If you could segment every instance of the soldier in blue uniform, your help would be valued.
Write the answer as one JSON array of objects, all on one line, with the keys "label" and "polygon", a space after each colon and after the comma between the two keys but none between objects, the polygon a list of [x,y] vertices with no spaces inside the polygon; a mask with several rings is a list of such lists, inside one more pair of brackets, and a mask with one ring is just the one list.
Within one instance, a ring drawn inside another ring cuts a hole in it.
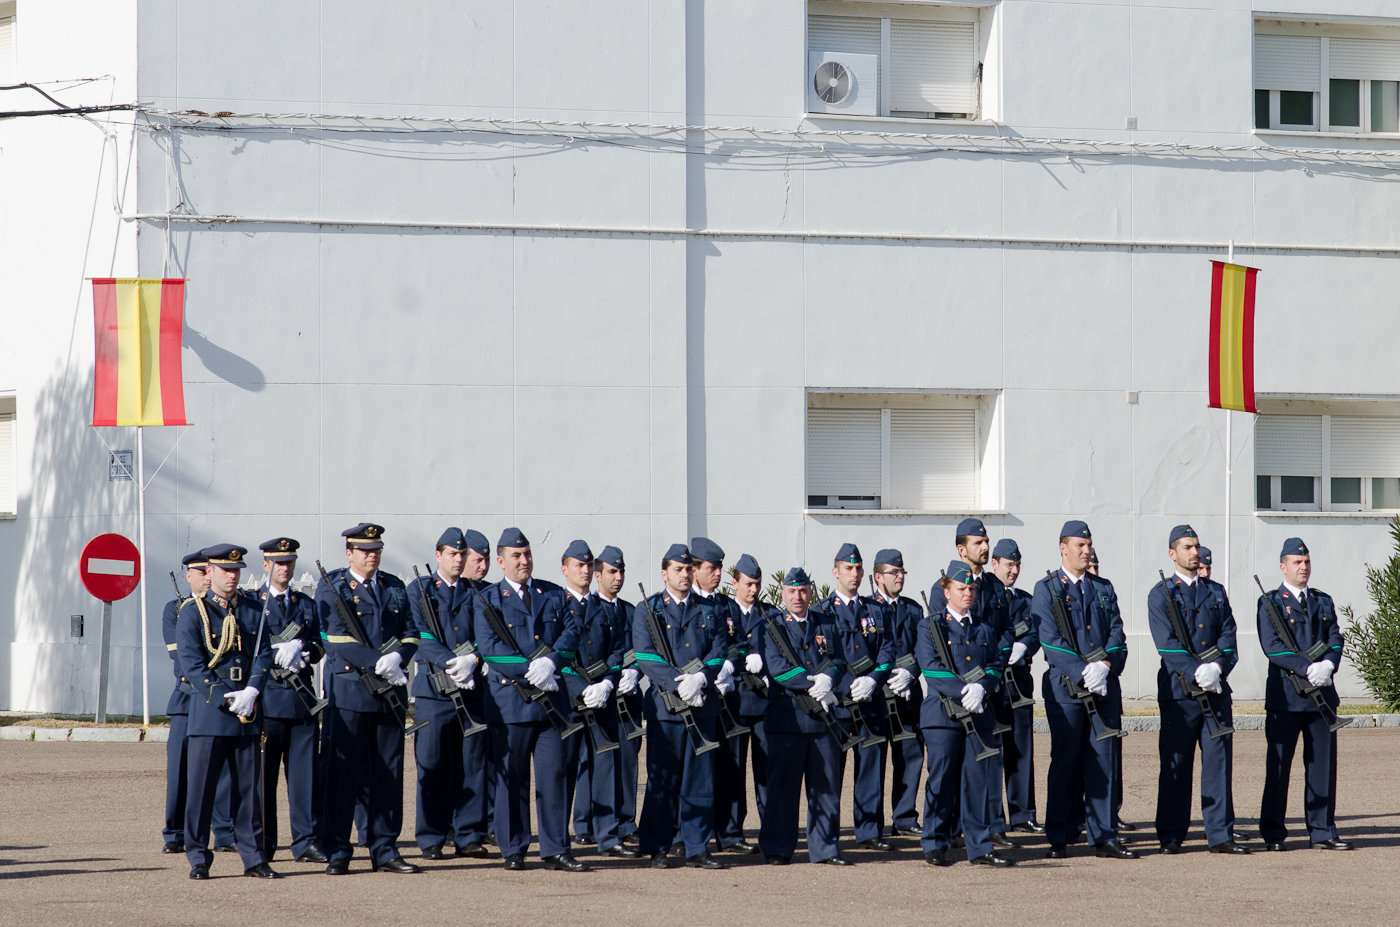
[{"label": "soldier in blue uniform", "polygon": [[[262,771],[264,838],[267,860],[272,860],[278,845],[277,783],[280,769],[285,768],[291,836],[290,850],[296,862],[327,863],[327,859],[317,844],[319,833],[317,809],[321,795],[317,754],[318,722],[306,700],[289,682],[269,678],[262,697],[264,746]],[[294,639],[272,644],[275,666],[296,672],[309,690],[314,686],[312,665],[324,657],[314,599],[289,587],[297,562],[298,541],[280,536],[259,545],[268,582],[257,589],[256,598],[261,606],[268,639],[280,634],[293,622],[302,628]]]},{"label": "soldier in blue uniform", "polygon": [[[1259,641],[1269,661],[1265,695],[1267,755],[1259,831],[1269,851],[1285,850],[1287,801],[1290,771],[1300,733],[1304,741],[1305,817],[1311,847],[1330,850],[1351,850],[1351,843],[1339,837],[1335,821],[1337,758],[1337,737],[1310,697],[1298,694],[1284,676],[1291,672],[1322,688],[1325,702],[1335,710],[1339,702],[1332,680],[1342,658],[1344,642],[1333,600],[1328,594],[1309,587],[1311,563],[1309,550],[1299,537],[1285,540],[1280,555],[1281,585],[1258,599],[1257,614]],[[1298,652],[1286,646],[1276,632],[1266,610],[1266,596],[1292,632]],[[1327,643],[1327,654],[1312,663],[1304,652],[1319,641]]]},{"label": "soldier in blue uniform", "polygon": [[[167,705],[170,727],[167,745],[167,773],[163,853],[185,853],[184,825],[188,774],[187,767],[187,735],[189,700],[194,690],[182,673],[177,652],[176,633],[179,609],[188,600],[182,596],[165,603],[162,624],[163,637],[172,662],[175,685]],[[226,766],[218,781],[212,819],[212,829],[216,852],[230,852],[234,850],[234,835],[230,807],[230,775]],[[191,589],[191,597],[201,597],[208,588],[207,561],[202,550],[184,556],[185,578]]]},{"label": "soldier in blue uniform", "polygon": [[207,881],[212,857],[208,840],[218,778],[225,765],[230,770],[233,801],[235,838],[247,877],[278,878],[265,858],[258,784],[258,749],[262,726],[258,701],[272,657],[258,602],[236,589],[247,549],[226,543],[205,549],[210,586],[205,593],[186,602],[180,610],[176,633],[177,655],[182,673],[195,690],[189,701],[188,749],[188,797],[184,829],[191,879]]},{"label": "soldier in blue uniform", "polygon": [[[545,691],[554,709],[566,719],[571,713],[566,694],[560,690],[559,669],[574,660],[579,633],[557,585],[533,578],[533,558],[529,541],[518,528],[507,528],[497,542],[496,554],[504,579],[478,592],[475,603],[475,631],[478,648],[489,669],[485,706],[495,773],[495,836],[507,870],[525,870],[524,857],[530,842],[529,788],[532,758],[541,856],[546,868],[575,872],[590,871],[590,867],[574,859],[569,850],[565,748],[560,735],[541,706],[527,700],[512,682],[516,680]],[[504,623],[505,638],[494,625]]]},{"label": "soldier in blue uniform", "polygon": [[[891,672],[887,684],[896,694],[899,721],[904,730],[916,734],[911,738],[889,744],[892,776],[891,793],[891,836],[918,836],[922,834],[917,812],[917,797],[924,764],[924,742],[920,719],[922,692],[919,687],[912,684],[915,677],[909,669],[897,666]],[[895,661],[914,653],[918,625],[924,618],[923,608],[912,599],[901,595],[907,576],[901,553],[898,549],[881,549],[876,555],[874,570],[876,594],[867,600],[885,613],[885,620],[895,644]]]},{"label": "soldier in blue uniform", "polygon": [[842,634],[831,618],[810,610],[814,593],[811,581],[803,568],[793,567],[785,574],[782,586],[784,612],[776,618],[799,665],[787,660],[773,634],[765,635],[765,663],[772,682],[765,722],[769,751],[769,771],[767,799],[759,837],[759,845],[769,865],[789,865],[799,838],[799,802],[804,785],[808,808],[807,837],[809,862],[844,866],[853,864],[838,849],[842,748],[826,718],[811,715],[797,704],[796,697],[805,696],[813,700],[816,712],[831,715],[838,701],[837,691],[847,675],[841,644]]},{"label": "soldier in blue uniform", "polygon": [[[626,574],[625,559],[621,549],[608,545],[594,559],[594,575],[598,600],[612,615],[614,637],[622,643],[624,655],[631,651],[633,606],[620,597]],[[629,740],[620,729],[619,748],[614,766],[617,794],[618,836],[625,845],[637,844],[636,802],[641,738]],[[624,666],[619,673],[615,699],[626,704],[630,716],[638,726],[643,723],[642,695],[638,687],[640,672],[635,666]],[[588,829],[590,808],[582,815],[577,795],[575,801],[575,833],[580,827]],[[583,789],[583,776],[579,777],[579,788]]]},{"label": "soldier in blue uniform", "polygon": [[734,827],[741,839],[734,847],[750,847],[746,852],[756,852],[759,848],[742,840],[748,808],[744,769],[751,764],[756,810],[761,826],[766,802],[768,767],[768,746],[764,719],[768,703],[767,691],[774,684],[765,675],[765,620],[770,607],[759,599],[763,577],[759,564],[751,555],[743,554],[729,571],[734,592],[729,601],[729,620],[743,661],[742,672],[758,677],[762,682],[740,682],[737,687],[738,707],[735,713],[741,725],[750,728],[750,733],[738,739],[738,792],[735,798]]},{"label": "soldier in blue uniform", "polygon": [[[638,666],[651,682],[644,703],[647,734],[648,782],[639,831],[640,850],[650,855],[652,868],[668,869],[667,853],[679,832],[685,845],[687,867],[720,870],[727,867],[708,853],[708,844],[714,833],[714,798],[715,750],[697,755],[681,715],[668,709],[659,693],[668,692],[689,706],[702,735],[711,742],[720,737],[718,682],[730,641],[724,625],[692,595],[693,558],[685,544],[672,544],[661,561],[664,591],[652,594],[635,606],[632,625],[633,643]],[[660,643],[652,638],[649,613],[665,626],[666,641]],[[698,659],[701,668],[687,673],[681,670]]]},{"label": "soldier in blue uniform", "polygon": [[[836,583],[834,591],[817,608],[833,616],[848,671],[836,691],[859,711],[867,728],[854,730],[854,735],[879,737],[879,743],[870,746],[862,745],[854,748],[853,801],[854,835],[859,848],[889,852],[893,847],[883,836],[884,776],[887,753],[888,723],[882,689],[893,668],[897,648],[884,610],[873,607],[859,594],[864,577],[863,560],[856,545],[845,542],[838,551],[831,570]],[[855,712],[838,706],[837,715],[854,724]],[[843,751],[841,767],[844,781],[845,755]]]},{"label": "soldier in blue uniform", "polygon": [[[327,875],[346,875],[353,852],[350,833],[357,798],[363,796],[366,812],[366,831],[373,870],[408,874],[422,871],[402,858],[396,846],[402,827],[405,720],[383,699],[371,694],[360,681],[361,674],[373,674],[397,687],[408,684],[404,668],[418,650],[419,638],[411,620],[406,589],[401,580],[380,570],[383,527],[372,523],[362,523],[344,531],[348,567],[334,570],[317,587],[315,596],[322,635],[327,651],[326,671],[330,673],[333,705],[326,713],[332,727],[322,823],[322,849],[328,858]],[[369,642],[361,644],[342,623],[333,602],[337,596],[357,618]],[[396,640],[398,644],[385,652],[380,650]]]},{"label": "soldier in blue uniform", "polygon": [[[1113,808],[1116,738],[1099,740],[1086,708],[1066,688],[1066,678],[1086,687],[1096,696],[1099,717],[1106,726],[1117,730],[1121,722],[1121,691],[1118,680],[1126,662],[1127,646],[1120,612],[1112,584],[1088,572],[1092,536],[1086,523],[1074,519],[1063,526],[1060,539],[1061,566],[1054,576],[1055,589],[1063,602],[1077,641],[1063,639],[1054,616],[1051,576],[1036,583],[1031,611],[1049,666],[1041,683],[1052,740],[1047,790],[1046,836],[1051,845],[1048,858],[1067,858],[1067,844],[1080,840],[1079,823],[1083,820],[1099,857],[1135,859],[1140,855],[1119,842]],[[1108,658],[1087,663],[1080,654],[1088,654],[1103,647]]]},{"label": "soldier in blue uniform", "polygon": [[[454,651],[464,643],[474,643],[474,593],[462,576],[470,550],[466,536],[460,528],[450,527],[438,539],[435,551],[436,571],[416,579],[407,590],[408,608],[420,642],[415,658],[419,665],[413,684],[416,717],[430,722],[415,735],[415,758],[418,774],[415,838],[424,859],[439,860],[447,856],[446,843],[453,840],[455,856],[485,858],[487,768],[487,736],[483,730],[467,736],[450,694],[440,691],[432,675],[443,671],[458,687],[471,719],[480,722],[484,716],[476,653],[458,654]],[[438,639],[422,609],[425,596],[434,611],[444,639]]]},{"label": "soldier in blue uniform", "polygon": [[1008,673],[999,698],[994,701],[998,723],[1012,726],[1012,731],[1002,735],[1002,762],[1005,785],[1007,819],[1012,832],[1043,834],[1046,828],[1037,822],[1034,785],[1033,734],[1033,705],[1012,708],[1016,692],[1029,699],[1034,697],[1034,680],[1030,669],[1032,660],[1041,647],[1036,624],[1031,615],[1032,595],[1015,587],[1021,568],[1021,555],[1017,543],[1009,538],[1002,538],[996,545],[992,555],[991,570],[1007,591],[1008,619],[1012,627],[1012,645],[1007,655]]},{"label": "soldier in blue uniform", "polygon": [[[1200,744],[1202,769],[1201,804],[1207,841],[1212,853],[1247,854],[1249,850],[1235,842],[1232,785],[1232,736],[1211,737],[1216,723],[1231,725],[1231,697],[1227,678],[1237,661],[1236,624],[1224,587],[1198,575],[1199,541],[1190,525],[1178,525],[1170,532],[1168,553],[1176,570],[1165,586],[1157,582],[1148,595],[1149,626],[1162,663],[1158,674],[1158,696],[1161,718],[1159,742],[1160,773],[1155,827],[1164,855],[1180,853],[1190,825],[1191,795],[1196,746]],[[1183,690],[1183,679],[1204,690],[1215,720],[1209,720],[1196,698]],[[1168,615],[1167,597],[1171,595],[1190,640],[1181,641]],[[1208,661],[1196,657],[1218,647],[1220,657]]]},{"label": "soldier in blue uniform", "polygon": [[[474,592],[478,592],[487,587],[486,577],[489,571],[491,550],[489,542],[485,535],[474,529],[468,529],[463,533],[467,547],[462,579],[466,586]],[[489,732],[486,736],[486,777],[484,818],[488,829],[483,842],[494,845],[494,812],[495,792]],[[477,690],[484,703],[486,677],[489,670],[483,661],[478,666],[479,685]],[[474,627],[474,602],[472,612],[468,613],[466,620]]]},{"label": "soldier in blue uniform", "polygon": [[1202,578],[1207,579],[1211,579],[1213,554],[1208,547],[1201,546],[1199,550],[1199,565],[1197,569],[1197,575]]},{"label": "soldier in blue uniform", "polygon": [[[566,741],[566,778],[569,806],[574,809],[575,833],[580,836],[579,843],[595,843],[602,854],[635,860],[640,852],[620,842],[618,811],[620,800],[616,764],[620,748],[598,752],[608,742],[620,745],[619,721],[615,691],[621,674],[623,653],[631,648],[630,639],[619,634],[616,609],[606,604],[590,590],[595,563],[594,556],[585,541],[575,539],[562,555],[561,571],[565,579],[565,604],[579,633],[575,661],[562,667],[563,682],[575,708],[574,721],[585,720],[576,706],[592,711],[603,742],[595,740],[591,727]],[[598,666],[592,682],[584,676],[584,669]]]}]

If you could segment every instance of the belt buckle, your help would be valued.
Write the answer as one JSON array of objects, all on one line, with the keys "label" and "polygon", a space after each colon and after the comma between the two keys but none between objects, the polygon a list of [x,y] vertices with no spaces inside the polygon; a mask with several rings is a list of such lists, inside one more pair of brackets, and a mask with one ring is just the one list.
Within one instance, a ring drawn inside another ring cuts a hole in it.
[{"label": "belt buckle", "polygon": [[242,667],[238,666],[234,666],[230,668],[230,673],[229,677],[230,681],[243,681],[243,674]]}]

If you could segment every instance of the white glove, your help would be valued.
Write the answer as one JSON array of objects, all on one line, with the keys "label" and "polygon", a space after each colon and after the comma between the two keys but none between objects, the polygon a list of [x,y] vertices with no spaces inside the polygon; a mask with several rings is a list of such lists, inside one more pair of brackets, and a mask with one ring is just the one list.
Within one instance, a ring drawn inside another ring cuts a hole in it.
[{"label": "white glove", "polygon": [[1196,684],[1201,688],[1208,691],[1218,693],[1222,692],[1221,680],[1222,670],[1219,664],[1215,662],[1207,662],[1199,665],[1194,674]]},{"label": "white glove", "polygon": [[375,674],[389,680],[396,672],[401,674],[402,658],[400,652],[394,651],[380,656],[375,665]]},{"label": "white glove", "polygon": [[1082,679],[1085,686],[1096,693],[1100,687],[1105,685],[1109,672],[1109,667],[1100,660],[1086,664],[1082,674]]},{"label": "white glove", "polygon": [[722,666],[720,671],[717,675],[715,682],[716,689],[722,695],[727,695],[733,688],[733,681],[734,669],[731,661],[726,660]]},{"label": "white glove", "polygon": [[892,672],[888,683],[892,691],[901,698],[908,698],[913,675],[907,668],[899,667]]},{"label": "white glove", "polygon": [[617,688],[617,692],[621,695],[630,694],[636,689],[640,672],[634,667],[629,667],[622,670],[620,683]]},{"label": "white glove", "polygon": [[1009,661],[1010,664],[1018,664],[1024,657],[1028,648],[1023,642],[1017,641],[1012,645]]},{"label": "white glove", "polygon": [[1332,684],[1332,676],[1335,670],[1335,665],[1331,661],[1323,660],[1309,665],[1306,674],[1309,681],[1313,686],[1324,687]]},{"label": "white glove", "polygon": [[302,643],[299,639],[285,642],[279,642],[272,645],[275,652],[275,662],[277,666],[284,668],[291,668],[293,663],[300,657],[302,650]]},{"label": "white glove", "polygon": [[526,681],[537,688],[549,692],[558,691],[558,682],[553,661],[544,656],[536,658],[530,662],[525,675]]},{"label": "white glove", "polygon": [[981,713],[983,709],[983,702],[985,695],[985,688],[979,683],[967,683],[963,688],[961,702],[964,709],[972,713]]},{"label": "white glove", "polygon": [[684,674],[677,676],[675,681],[678,683],[677,692],[681,699],[693,707],[699,707],[703,702],[702,690],[708,683],[708,679],[702,671],[690,674]]},{"label": "white glove", "polygon": [[858,677],[852,682],[850,689],[851,697],[856,701],[868,701],[873,693],[876,686],[875,680],[871,677],[867,675]]},{"label": "white glove", "polygon": [[599,682],[589,685],[583,690],[582,697],[586,708],[595,709],[603,707],[614,688],[613,682],[609,679],[605,679]]},{"label": "white glove", "polygon": [[475,667],[479,659],[476,654],[466,654],[468,655],[454,657],[445,663],[445,668],[449,676],[462,688],[471,689],[476,685],[473,677]]},{"label": "white glove", "polygon": [[225,696],[230,702],[229,708],[235,714],[245,718],[251,718],[254,712],[259,691],[256,687],[246,686],[245,688],[229,693]]},{"label": "white glove", "polygon": [[762,672],[763,668],[763,659],[761,655],[757,653],[749,653],[745,659],[745,671],[752,674],[757,674]]},{"label": "white glove", "polygon": [[811,684],[808,693],[813,699],[817,700],[823,709],[827,711],[838,701],[832,690],[833,686],[830,676],[824,673],[806,677]]}]

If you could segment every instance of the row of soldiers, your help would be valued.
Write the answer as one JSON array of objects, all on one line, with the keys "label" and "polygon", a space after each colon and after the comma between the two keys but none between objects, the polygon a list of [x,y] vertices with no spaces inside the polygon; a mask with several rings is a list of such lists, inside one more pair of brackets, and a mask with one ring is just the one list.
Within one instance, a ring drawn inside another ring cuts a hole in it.
[{"label": "row of soldiers", "polygon": [[[853,764],[854,835],[858,847],[889,851],[891,836],[918,836],[927,863],[942,867],[959,844],[973,865],[1013,866],[1011,833],[1043,834],[1055,859],[1086,837],[1100,857],[1132,859],[1140,854],[1120,842],[1122,674],[1127,642],[1112,583],[1097,575],[1090,528],[1072,520],[1060,532],[1060,564],[1028,593],[1016,588],[1022,558],[1014,539],[991,544],[983,523],[967,518],[957,528],[954,559],[921,604],[903,594],[906,574],[899,550],[880,550],[868,586],[861,551],[846,543],[833,558],[834,591],[818,600],[810,576],[798,566],[783,575],[780,608],[762,601],[762,569],[747,553],[725,574],[723,551],[706,537],[670,546],[661,562],[662,588],[633,605],[621,598],[627,571],[621,550],[574,541],[561,556],[562,586],[537,578],[530,543],[518,528],[506,529],[494,549],[502,580],[486,584],[490,548],[480,532],[449,528],[437,542],[435,567],[408,584],[380,570],[383,527],[365,522],[345,531],[347,567],[323,573],[313,598],[290,588],[299,544],[285,537],[261,544],[267,582],[252,595],[237,588],[247,549],[223,543],[185,558],[193,596],[166,608],[166,640],[175,662],[165,849],[187,853],[193,879],[209,878],[211,827],[218,847],[237,848],[248,876],[275,878],[277,779],[287,776],[293,858],[348,873],[354,823],[376,871],[420,872],[400,855],[405,737],[413,734],[418,775],[416,840],[424,859],[483,855],[493,839],[508,871],[527,868],[532,771],[540,856],[547,869],[587,871],[570,842],[668,869],[673,848],[682,847],[686,867],[723,869],[714,851],[763,855],[768,864],[790,864],[799,840],[799,795],[808,796],[807,849],[811,862],[850,865],[838,848],[840,796],[848,756]],[[1149,622],[1160,657],[1161,761],[1156,828],[1163,853],[1179,853],[1189,830],[1195,751],[1201,750],[1204,831],[1212,853],[1248,854],[1234,832],[1229,674],[1237,662],[1235,622],[1224,587],[1210,579],[1196,532],[1183,524],[1167,540],[1173,572],[1148,594]],[[1348,850],[1335,828],[1336,696],[1331,684],[1343,646],[1330,596],[1309,588],[1310,554],[1296,537],[1280,553],[1283,584],[1258,599],[1260,641],[1270,662],[1266,696],[1268,755],[1260,830],[1267,850],[1283,850],[1289,772],[1298,737],[1304,737],[1311,845]],[[1039,651],[1049,665],[1040,683],[1052,740],[1045,823],[1037,823],[1032,764],[1033,657]],[[744,839],[750,773],[760,825],[757,846]],[[647,787],[637,823],[638,746],[646,738]],[[893,778],[891,820],[883,808],[887,767]],[[415,660],[412,725],[408,717],[408,665]],[[925,768],[923,822],[915,800]],[[323,660],[324,697],[311,668]]]}]

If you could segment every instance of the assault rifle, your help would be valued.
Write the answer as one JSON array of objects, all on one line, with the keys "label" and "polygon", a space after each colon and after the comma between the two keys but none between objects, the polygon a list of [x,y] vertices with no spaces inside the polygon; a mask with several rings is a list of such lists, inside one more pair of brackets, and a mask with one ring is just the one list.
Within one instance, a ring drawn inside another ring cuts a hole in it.
[{"label": "assault rifle", "polygon": [[[1350,724],[1351,718],[1339,718],[1333,708],[1327,704],[1320,687],[1312,685],[1306,677],[1287,670],[1287,677],[1298,695],[1310,697],[1318,710],[1328,722],[1330,731],[1335,731]],[[1295,654],[1300,653],[1297,641],[1270,599],[1256,574],[1255,583],[1260,589],[1271,623],[1284,646]],[[1311,662],[1317,662],[1331,650],[1325,641],[1316,641],[1308,650],[1300,652]]]},{"label": "assault rifle", "polygon": [[[1061,637],[1080,659],[1087,663],[1108,660],[1107,651],[1099,646],[1087,654],[1080,654],[1075,633],[1062,596],[1062,590],[1052,570],[1047,572],[1048,587],[1051,593],[1052,612]],[[1094,720],[1098,720],[1101,731],[1094,736],[1097,741],[1126,736],[1122,730],[1108,727],[1098,710],[1096,695],[1080,682],[1072,679],[1067,675],[1061,674],[1070,695],[1080,701],[1089,716],[1091,730]]]},{"label": "assault rifle", "polygon": [[[619,744],[608,739],[597,718],[597,710],[587,707],[581,694],[573,703],[573,707],[580,715],[586,725],[594,747],[595,755],[619,749]],[[571,667],[589,686],[606,678],[609,668],[605,658],[585,666],[580,656],[576,654]],[[566,593],[566,607],[572,611],[572,596]],[[582,621],[579,628],[582,632]]]},{"label": "assault rifle", "polygon": [[[465,736],[471,736],[487,730],[487,726],[473,718],[466,703],[462,688],[443,667],[429,661],[427,665],[429,670],[429,683],[438,694],[450,700]],[[445,646],[447,642],[440,617],[437,612],[436,604],[427,593],[427,585],[414,565],[415,584],[420,594],[420,609],[428,629],[438,641]],[[469,639],[453,649],[454,656],[461,657],[474,654],[476,649]],[[432,571],[426,565],[431,580]]]},{"label": "assault rifle", "polygon": [[[616,702],[618,708],[620,729],[625,732],[626,740],[634,740],[643,736],[645,732],[642,724],[633,718],[624,695],[618,694]],[[635,649],[629,649],[624,653],[621,665],[622,670],[634,667],[636,663]]]},{"label": "assault rifle", "polygon": [[[926,594],[921,592],[928,615],[928,633],[940,662],[961,681],[968,684],[979,682],[987,673],[980,664],[963,673],[958,673],[946,640],[946,625],[941,614],[936,614],[929,604]],[[943,709],[950,719],[959,722],[975,748],[975,759],[983,761],[1000,753],[1000,748],[988,746],[982,741],[976,729],[973,713],[966,709],[959,700],[940,694]]]},{"label": "assault rifle", "polygon": [[[829,732],[840,746],[843,752],[851,749],[862,741],[855,732],[848,738],[831,713],[806,691],[791,689],[785,689],[797,708],[810,717],[823,722]],[[784,660],[794,668],[805,672],[805,665],[798,657],[782,625],[775,618],[771,612],[765,618],[768,636],[773,640]],[[835,662],[829,657],[814,669],[814,674],[822,674],[835,666]],[[808,620],[815,620],[816,612],[810,612]]]},{"label": "assault rifle", "polygon": [[[1198,661],[1198,665],[1219,660],[1225,655],[1215,644],[1201,653],[1196,652],[1191,640],[1191,634],[1173,596],[1163,571],[1159,570],[1159,576],[1165,597],[1165,605],[1169,622],[1173,633],[1191,657]],[[1196,700],[1204,715],[1213,720],[1215,729],[1210,734],[1211,739],[1215,739],[1233,734],[1234,727],[1223,725],[1210,702],[1207,691],[1196,683],[1194,676],[1182,672],[1176,674],[1179,685],[1185,695]]]},{"label": "assault rifle", "polygon": [[[523,678],[503,677],[513,686],[522,700],[540,707],[547,719],[564,740],[583,729],[583,722],[572,722],[561,713],[550,697],[551,693],[530,683]],[[484,615],[496,636],[519,656],[525,656],[501,615],[484,597],[479,597]],[[526,658],[529,662],[554,652],[551,645],[543,643]]]},{"label": "assault rifle", "polygon": [[[876,734],[865,717],[858,702],[848,695],[840,697],[839,705],[851,713],[853,736],[862,730],[866,733],[860,741],[861,748],[865,749],[882,744],[885,740]],[[870,673],[876,665],[874,660],[867,654],[847,665],[848,672],[854,677],[864,676]],[[824,616],[829,619],[828,624],[833,627],[839,627],[834,617],[829,612],[813,609],[812,614]]]},{"label": "assault rifle", "polygon": [[[655,686],[665,708],[671,713],[680,717],[692,741],[693,754],[697,756],[718,748],[719,744],[707,738],[694,717],[692,707],[676,693]],[[646,607],[648,631],[658,655],[673,668],[677,666],[664,625],[646,594],[643,584],[639,583],[643,601],[636,607]],[[677,670],[683,675],[704,671],[704,663],[696,657]]]},{"label": "assault rifle", "polygon": [[[1010,708],[1017,709],[1034,705],[1034,699],[1022,693],[1017,682],[1013,665],[1008,663],[1006,673],[1006,679],[1012,699]],[[1031,623],[1024,618],[1013,622],[1013,640],[1018,641],[1029,633],[1031,629]]]},{"label": "assault rifle", "polygon": [[[329,705],[329,701],[320,697],[308,684],[299,672],[288,667],[281,667],[274,662],[269,671],[270,678],[277,682],[287,683],[306,703],[311,715],[316,716]],[[270,638],[272,644],[284,643],[299,639],[303,626],[295,621],[290,621],[281,632]]]},{"label": "assault rifle", "polygon": [[[898,742],[916,737],[916,733],[906,729],[899,715],[898,695],[887,682],[882,687],[882,694],[885,700],[891,742]],[[917,665],[917,660],[913,653],[906,653],[895,660],[894,667],[908,669]],[[871,601],[879,602],[873,573],[870,577]],[[897,619],[898,600],[894,602],[895,616]],[[893,620],[890,626],[891,633],[895,632]]]}]

